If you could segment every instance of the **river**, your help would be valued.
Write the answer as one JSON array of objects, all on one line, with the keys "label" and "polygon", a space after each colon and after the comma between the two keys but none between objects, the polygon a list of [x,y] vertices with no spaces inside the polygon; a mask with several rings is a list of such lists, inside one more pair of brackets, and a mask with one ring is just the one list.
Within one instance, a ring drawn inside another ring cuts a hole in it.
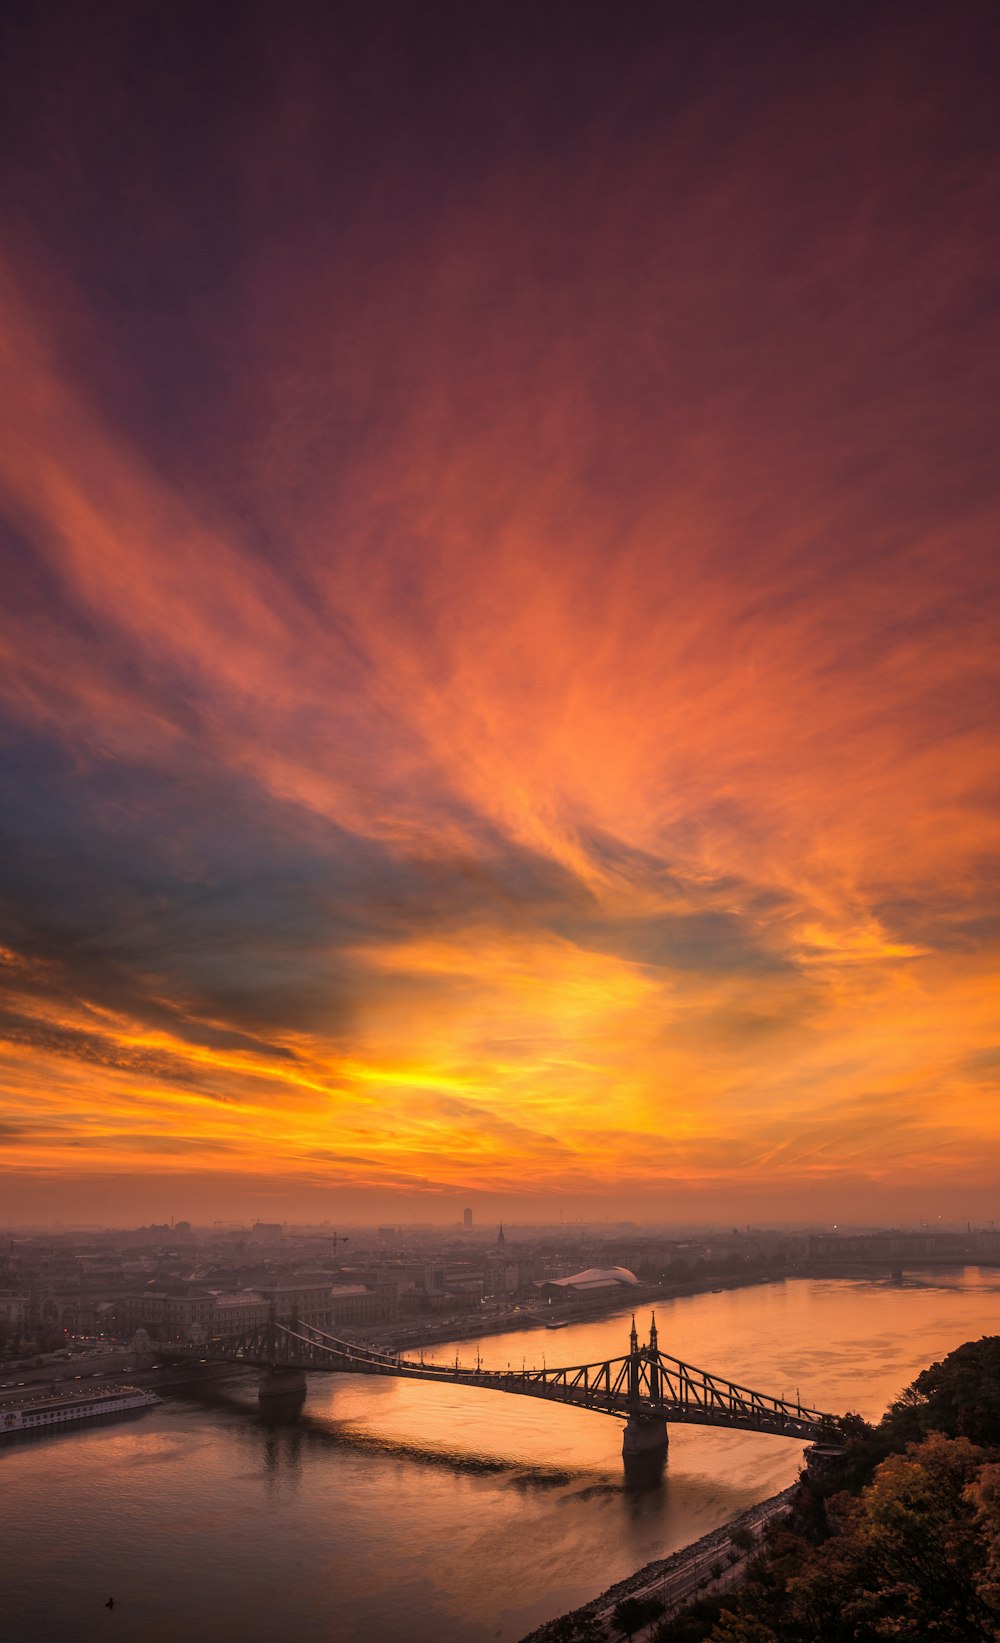
[{"label": "river", "polygon": [[[644,1563],[681,1546],[792,1480],[801,1464],[801,1443],[702,1427],[673,1428],[663,1486],[639,1493],[623,1487],[620,1423],[593,1413],[443,1384],[314,1375],[302,1414],[294,1424],[265,1424],[250,1379],[163,1400],[159,1407],[112,1424],[6,1442],[0,1452],[0,1632],[6,1643],[124,1639],[141,1643],[512,1643],[540,1621],[577,1605]],[[835,1411],[854,1409],[873,1419],[922,1367],[965,1341],[998,1330],[999,1273],[968,1270],[907,1275],[903,1284],[861,1279],[797,1279],[677,1299],[658,1308],[661,1350],[760,1390]],[[461,1357],[493,1366],[592,1362],[627,1351],[629,1313],[559,1330],[523,1332],[460,1343]],[[426,1355],[446,1362],[455,1352],[437,1346]]]}]

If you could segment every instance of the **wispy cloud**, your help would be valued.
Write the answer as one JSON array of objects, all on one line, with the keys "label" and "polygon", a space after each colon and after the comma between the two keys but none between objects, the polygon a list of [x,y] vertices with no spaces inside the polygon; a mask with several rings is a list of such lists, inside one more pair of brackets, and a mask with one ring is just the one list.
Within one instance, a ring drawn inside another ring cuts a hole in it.
[{"label": "wispy cloud", "polygon": [[[998,582],[992,269],[984,158],[992,100],[972,9],[966,31],[890,8],[831,19],[817,75],[817,20],[783,17],[778,56],[769,8],[721,33],[651,17],[646,38],[531,35],[510,14],[487,52],[470,53],[470,21],[418,75],[405,13],[345,44],[335,22],[247,22],[253,115],[223,78],[213,42],[187,55],[149,118],[150,42],[127,21],[106,39],[40,19],[18,42],[18,159],[9,170],[0,396],[0,498],[7,526],[0,622],[6,793],[0,823],[5,1124],[38,1177],[144,1168],[386,1191],[630,1194],[717,1181],[780,1194],[819,1180],[930,1179],[944,1155],[959,1187],[1000,1163],[1000,1126],[984,1093],[1000,932],[995,764]],[[566,85],[553,104],[546,66],[557,45]]]}]

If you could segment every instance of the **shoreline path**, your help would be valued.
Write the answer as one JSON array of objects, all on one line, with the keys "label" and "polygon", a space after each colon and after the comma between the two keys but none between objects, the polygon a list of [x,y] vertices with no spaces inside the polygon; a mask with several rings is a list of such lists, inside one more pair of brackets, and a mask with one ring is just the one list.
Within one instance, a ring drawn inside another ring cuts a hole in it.
[{"label": "shoreline path", "polygon": [[[653,1561],[583,1605],[542,1624],[522,1639],[520,1643],[558,1643],[572,1636],[571,1624],[574,1620],[596,1622],[598,1629],[587,1634],[592,1637],[621,1638],[611,1625],[614,1608],[625,1598],[657,1597],[665,1606],[664,1618],[669,1618],[697,1596],[717,1594],[737,1586],[744,1578],[746,1562],[757,1551],[763,1531],[770,1519],[788,1510],[799,1484],[794,1483],[774,1496],[745,1510],[699,1539],[660,1560]],[[735,1545],[732,1537],[742,1529],[753,1535],[753,1545],[745,1549]],[[710,1570],[719,1563],[722,1571],[713,1578]]]}]

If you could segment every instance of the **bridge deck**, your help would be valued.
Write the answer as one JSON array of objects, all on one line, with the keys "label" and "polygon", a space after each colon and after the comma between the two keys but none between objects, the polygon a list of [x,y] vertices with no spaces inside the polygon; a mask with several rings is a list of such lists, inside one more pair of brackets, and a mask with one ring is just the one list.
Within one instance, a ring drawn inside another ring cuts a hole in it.
[{"label": "bridge deck", "polygon": [[721,1426],[810,1441],[835,1438],[840,1426],[836,1417],[791,1401],[756,1392],[660,1352],[653,1320],[648,1344],[639,1347],[633,1323],[629,1352],[615,1359],[578,1365],[498,1370],[454,1362],[450,1365],[387,1353],[349,1343],[306,1323],[273,1323],[239,1336],[216,1337],[202,1345],[172,1350],[171,1356],[207,1358],[269,1368],[284,1367],[422,1380],[545,1399],[627,1420],[632,1419]]}]

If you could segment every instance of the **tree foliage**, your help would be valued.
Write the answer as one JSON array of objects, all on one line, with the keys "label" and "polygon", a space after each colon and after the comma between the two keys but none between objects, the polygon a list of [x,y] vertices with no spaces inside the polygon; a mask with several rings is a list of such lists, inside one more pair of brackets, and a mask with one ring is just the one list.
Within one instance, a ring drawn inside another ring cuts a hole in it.
[{"label": "tree foliage", "polygon": [[924,1370],[888,1411],[882,1424],[894,1448],[900,1448],[935,1430],[953,1438],[964,1437],[979,1445],[1000,1447],[1000,1336],[988,1336],[963,1344],[943,1360]]},{"label": "tree foliage", "polygon": [[664,1603],[656,1597],[629,1597],[620,1601],[615,1607],[612,1618],[615,1629],[630,1639],[642,1628],[648,1627],[661,1618],[664,1612]]},{"label": "tree foliage", "polygon": [[594,1617],[586,1613],[576,1612],[564,1616],[548,1624],[545,1630],[545,1635],[549,1643],[604,1643],[605,1635],[604,1629]]},{"label": "tree foliage", "polygon": [[658,1629],[661,1643],[957,1643],[1000,1643],[1000,1335],[964,1345],[921,1373],[874,1428],[856,1415],[843,1422],[848,1434],[838,1493],[804,1482],[790,1519],[774,1524],[748,1564],[746,1582],[739,1592],[720,1595],[711,1608],[695,1604]]},{"label": "tree foliage", "polygon": [[[770,1538],[766,1557],[756,1560],[755,1578],[701,1635],[716,1643],[882,1643],[886,1638],[908,1643],[996,1643],[1000,1636],[1000,1466],[968,1439],[935,1434],[880,1463],[868,1487],[857,1498],[841,1494],[833,1502],[836,1531],[817,1547],[804,1524],[797,1528],[782,1524]],[[665,1640],[686,1635],[676,1628],[660,1633]]]}]

